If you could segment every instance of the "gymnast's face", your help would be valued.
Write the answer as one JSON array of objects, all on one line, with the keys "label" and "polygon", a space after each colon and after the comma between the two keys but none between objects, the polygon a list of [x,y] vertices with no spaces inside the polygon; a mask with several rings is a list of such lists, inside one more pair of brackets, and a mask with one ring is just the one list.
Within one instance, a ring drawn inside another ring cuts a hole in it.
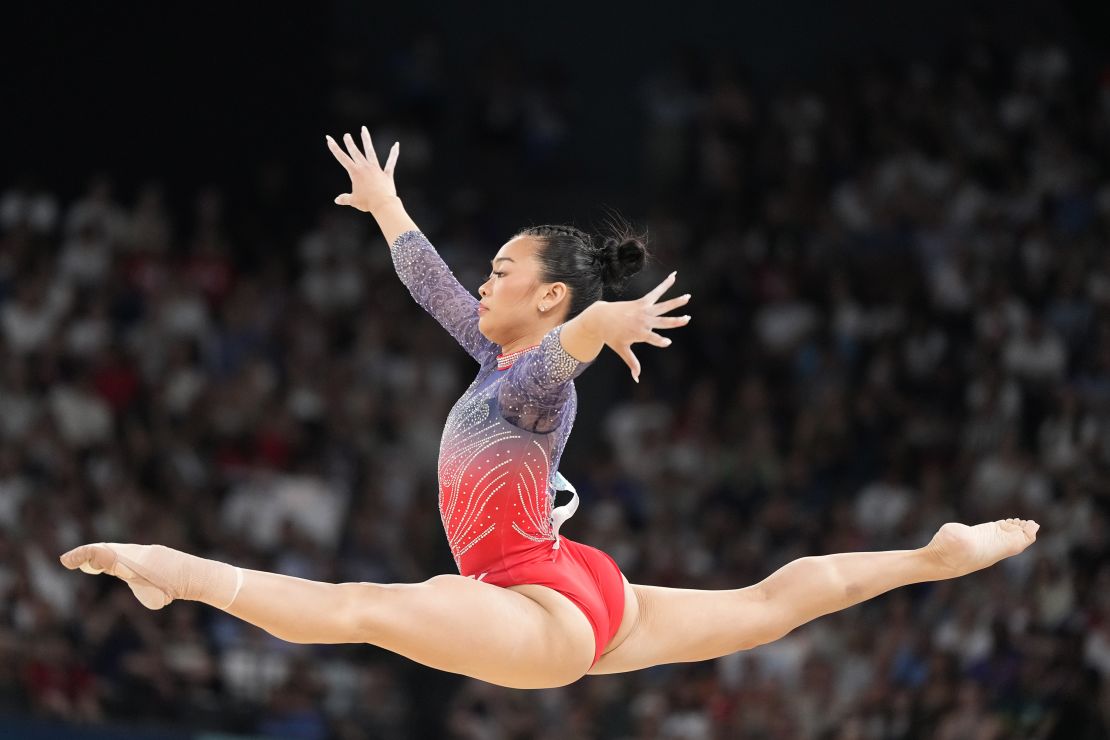
[{"label": "gymnast's face", "polygon": [[504,244],[491,261],[491,271],[486,282],[479,287],[479,328],[483,335],[491,341],[503,346],[520,339],[543,333],[559,323],[559,316],[565,313],[566,284],[562,283],[540,283],[540,265],[535,258],[537,238],[529,236],[519,236]]}]

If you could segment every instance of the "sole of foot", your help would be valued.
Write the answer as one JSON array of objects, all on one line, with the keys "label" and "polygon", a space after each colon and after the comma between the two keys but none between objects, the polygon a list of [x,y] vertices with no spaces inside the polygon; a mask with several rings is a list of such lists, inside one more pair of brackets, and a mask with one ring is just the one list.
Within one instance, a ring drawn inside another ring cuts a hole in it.
[{"label": "sole of foot", "polygon": [[1019,554],[1035,541],[1040,525],[1034,521],[1013,518],[984,523],[972,526],[956,523],[948,523],[942,526],[929,544],[927,548],[943,567],[951,571],[953,576],[960,576],[992,565],[1003,559]]}]

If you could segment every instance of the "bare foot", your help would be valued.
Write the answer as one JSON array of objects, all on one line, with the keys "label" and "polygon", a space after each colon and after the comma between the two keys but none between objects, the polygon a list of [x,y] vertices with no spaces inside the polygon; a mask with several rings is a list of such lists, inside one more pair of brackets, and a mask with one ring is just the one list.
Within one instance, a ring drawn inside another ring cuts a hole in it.
[{"label": "bare foot", "polygon": [[957,577],[989,566],[1005,558],[1018,554],[1035,541],[1040,525],[1033,520],[1007,519],[970,526],[958,523],[945,523],[925,548],[948,573],[947,577]]}]

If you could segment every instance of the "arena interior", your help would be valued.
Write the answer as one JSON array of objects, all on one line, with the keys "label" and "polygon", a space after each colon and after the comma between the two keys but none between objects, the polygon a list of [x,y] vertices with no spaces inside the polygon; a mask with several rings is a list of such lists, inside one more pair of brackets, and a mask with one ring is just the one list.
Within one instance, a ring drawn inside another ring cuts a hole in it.
[{"label": "arena interior", "polygon": [[[5,137],[0,167],[0,736],[16,738],[616,740],[991,740],[1009,738],[1088,740],[1110,737],[1110,12],[1078,2],[681,4],[404,5],[335,2],[297,8],[38,4],[1,11]],[[583,679],[562,689],[516,691],[432,670],[370,645],[295,646],[194,601],[148,612],[118,580],[66,571],[57,555],[85,541],[158,543],[240,565],[323,581],[415,582],[455,570],[436,508],[438,440],[450,405],[474,375],[474,365],[397,281],[385,242],[369,216],[331,202],[348,184],[323,141],[365,124],[379,141],[403,146],[395,180],[405,205],[466,287],[478,288],[498,247],[524,225],[567,222],[589,229],[611,208],[649,231],[650,263],[624,293],[640,296],[676,269],[694,319],[665,351],[641,345],[641,383],[608,351],[578,380],[579,418],[561,467],[583,502],[563,533],[611,553],[631,582],[709,590],[741,587],[804,555],[922,546],[943,522],[1025,517],[1043,525],[1035,547],[997,567],[958,580],[908,587],[802,627],[776,643],[721,659]]]}]

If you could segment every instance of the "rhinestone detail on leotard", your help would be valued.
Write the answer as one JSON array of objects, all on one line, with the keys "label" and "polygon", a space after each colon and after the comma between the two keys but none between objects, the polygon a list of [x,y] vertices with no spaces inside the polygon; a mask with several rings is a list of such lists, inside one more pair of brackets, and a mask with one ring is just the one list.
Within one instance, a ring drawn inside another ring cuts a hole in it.
[{"label": "rhinestone detail on leotard", "polygon": [[[581,363],[564,350],[560,340],[562,326],[550,330],[538,344],[505,355],[478,331],[477,299],[462,287],[420,231],[402,233],[391,247],[397,273],[414,297],[480,364],[478,375],[451,409],[444,426],[439,457],[439,511],[451,551],[461,574],[468,575],[495,571],[519,558],[535,557],[537,546],[557,554],[558,536],[553,514],[555,472],[575,417],[576,401],[572,380],[590,363]],[[574,509],[559,507],[559,525]]]},{"label": "rhinestone detail on leotard", "polygon": [[539,348],[539,343],[507,354],[500,354],[497,356],[498,370],[506,370],[512,366],[516,359],[525,353],[533,350]]}]

